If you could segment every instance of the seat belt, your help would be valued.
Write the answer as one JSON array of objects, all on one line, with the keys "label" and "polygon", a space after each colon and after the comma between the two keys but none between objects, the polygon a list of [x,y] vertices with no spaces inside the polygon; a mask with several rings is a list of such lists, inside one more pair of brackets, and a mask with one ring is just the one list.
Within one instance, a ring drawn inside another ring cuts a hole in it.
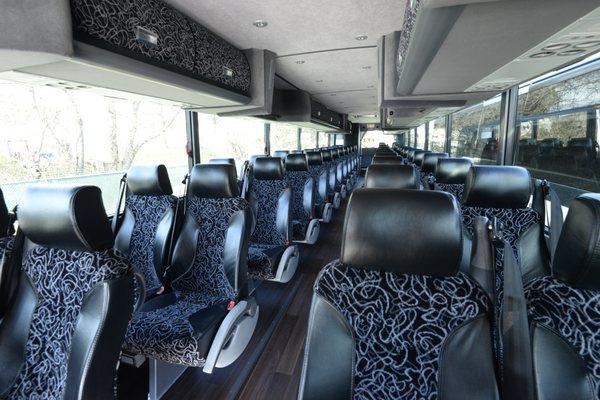
[{"label": "seat belt", "polygon": [[526,301],[524,294],[521,270],[511,246],[505,242],[504,247],[504,267],[503,300],[501,312],[501,331],[503,360],[502,383],[502,398],[514,400],[534,400],[534,381],[532,352]]},{"label": "seat belt", "polygon": [[561,202],[556,192],[547,181],[543,181],[544,194],[550,198],[550,249],[551,259],[553,261],[564,220]]},{"label": "seat belt", "polygon": [[186,174],[182,182],[184,185],[184,191],[182,199],[178,199],[175,210],[172,230],[170,240],[168,252],[167,264],[162,277],[163,286],[159,290],[159,294],[163,294],[165,286],[170,287],[172,280],[169,272],[171,268],[175,241],[175,237],[177,236],[178,232],[176,231],[179,215],[179,211],[181,207],[179,203],[183,202],[183,216],[186,212],[187,198],[189,179],[189,174]]},{"label": "seat belt", "polygon": [[116,209],[111,223],[113,235],[116,236],[120,225],[120,214],[123,200],[125,196],[126,185],[127,181],[127,174],[125,173],[122,177],[120,181],[119,192],[119,196]]}]

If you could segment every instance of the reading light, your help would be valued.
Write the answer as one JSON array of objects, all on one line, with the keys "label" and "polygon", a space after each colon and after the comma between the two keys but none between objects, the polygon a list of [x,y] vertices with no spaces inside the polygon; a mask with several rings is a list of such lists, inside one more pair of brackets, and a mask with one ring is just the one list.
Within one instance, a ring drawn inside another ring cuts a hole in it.
[{"label": "reading light", "polygon": [[258,28],[263,28],[267,26],[268,24],[268,22],[264,20],[257,20],[253,22],[253,25]]},{"label": "reading light", "polygon": [[354,38],[358,41],[364,41],[368,39],[368,36],[366,35],[359,35]]}]

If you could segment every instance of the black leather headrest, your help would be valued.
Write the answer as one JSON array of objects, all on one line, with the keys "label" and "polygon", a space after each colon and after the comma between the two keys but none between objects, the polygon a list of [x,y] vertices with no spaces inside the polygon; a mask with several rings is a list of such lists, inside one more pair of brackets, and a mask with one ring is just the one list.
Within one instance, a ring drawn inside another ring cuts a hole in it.
[{"label": "black leather headrest", "polygon": [[45,247],[76,251],[99,251],[111,248],[114,242],[112,232],[103,203],[101,191],[97,186],[70,186],[54,184],[55,185],[33,185],[25,190],[18,207],[19,227],[27,238],[37,244]]},{"label": "black leather headrest", "polygon": [[425,154],[431,153],[428,151],[423,150],[419,150],[415,152],[413,161],[418,167],[422,166]]},{"label": "black leather headrest", "polygon": [[127,173],[127,185],[129,193],[136,195],[170,195],[173,193],[171,184],[166,166],[162,165],[141,165],[131,167]]},{"label": "black leather headrest", "polygon": [[197,164],[192,169],[190,173],[189,180],[188,192],[194,196],[205,198],[224,198],[239,197],[239,187],[237,182],[237,178],[235,166],[230,164]]},{"label": "black leather headrest", "polygon": [[289,151],[285,150],[278,150],[273,152],[273,157],[277,157],[284,158],[289,154]]},{"label": "black leather headrest", "polygon": [[285,172],[284,161],[282,158],[276,157],[260,157],[255,160],[253,170],[254,178],[258,180],[282,180]]},{"label": "black leather headrest", "polygon": [[323,157],[323,161],[326,162],[331,162],[333,159],[331,150],[327,149],[321,151]]},{"label": "black leather headrest", "polygon": [[527,207],[532,191],[532,181],[529,173],[525,168],[512,166],[473,166],[469,171],[466,178],[462,200],[463,204],[467,206],[490,208],[510,208],[514,209]]},{"label": "black leather headrest", "polygon": [[209,159],[209,164],[228,164],[236,166],[235,165],[235,160],[232,158],[214,158],[210,160]]},{"label": "black leather headrest", "polygon": [[310,152],[306,152],[307,162],[308,160],[308,165],[322,165],[323,163],[323,156],[321,151],[308,151]]},{"label": "black leather headrest", "polygon": [[308,171],[308,163],[306,155],[301,153],[293,153],[295,154],[290,154],[286,157],[285,161],[285,165],[286,171]]},{"label": "black leather headrest", "polygon": [[466,158],[439,158],[434,173],[436,182],[448,184],[464,184],[468,173],[473,164],[471,160]]},{"label": "black leather headrest", "polygon": [[435,172],[435,169],[437,165],[438,160],[442,158],[447,158],[449,153],[443,153],[439,152],[437,153],[426,153],[424,156],[423,161],[421,165],[421,171],[425,173],[431,173]]},{"label": "black leather headrest", "polygon": [[416,169],[412,166],[408,165],[388,164],[376,164],[368,167],[365,178],[365,188],[417,189],[420,187],[419,182],[420,178],[417,174]]},{"label": "black leather headrest", "polygon": [[339,158],[340,158],[340,154],[339,149],[335,148],[334,148],[330,150],[332,155],[332,159],[335,160]]},{"label": "black leather headrest", "polygon": [[462,256],[462,232],[459,206],[454,197],[448,193],[431,191],[388,189],[358,189],[353,192],[348,205],[344,228],[341,253],[341,262],[353,267],[419,275],[452,276],[458,272]]},{"label": "black leather headrest", "polygon": [[595,290],[600,290],[600,194],[590,193],[579,196],[570,203],[570,207],[559,238],[552,266],[552,273],[555,277],[576,287]]}]

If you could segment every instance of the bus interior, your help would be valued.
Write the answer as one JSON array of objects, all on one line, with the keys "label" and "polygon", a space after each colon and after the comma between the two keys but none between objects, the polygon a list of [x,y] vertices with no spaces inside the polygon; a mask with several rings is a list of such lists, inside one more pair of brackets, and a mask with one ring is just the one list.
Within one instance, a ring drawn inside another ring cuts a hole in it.
[{"label": "bus interior", "polygon": [[457,400],[535,400],[600,399],[600,2],[596,0],[343,0],[328,2],[309,0],[0,0],[0,400],[142,399]]}]

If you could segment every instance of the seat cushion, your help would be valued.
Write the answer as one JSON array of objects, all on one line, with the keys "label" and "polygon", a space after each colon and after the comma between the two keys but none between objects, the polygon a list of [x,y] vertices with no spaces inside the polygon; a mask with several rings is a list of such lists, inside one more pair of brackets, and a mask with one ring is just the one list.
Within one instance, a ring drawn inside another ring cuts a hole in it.
[{"label": "seat cushion", "polygon": [[421,276],[346,267],[337,260],[325,266],[315,284],[314,291],[325,299],[343,315],[352,329],[355,343],[353,399],[437,399],[439,362],[445,340],[459,327],[483,314],[488,314],[491,305],[483,290],[467,276],[461,273],[455,276],[440,278],[428,276]]},{"label": "seat cushion", "polygon": [[227,313],[227,303],[219,298],[212,301],[204,296],[200,298],[192,293],[178,292],[174,292],[154,298],[146,303],[143,308],[134,316],[128,329],[123,349],[135,353],[139,353],[166,362],[193,367],[202,367],[209,349],[220,323]]},{"label": "seat cushion", "polygon": [[287,246],[279,246],[259,245],[253,244],[249,247],[248,254],[248,276],[252,279],[266,280],[273,279],[277,270],[282,254],[286,250]]}]

